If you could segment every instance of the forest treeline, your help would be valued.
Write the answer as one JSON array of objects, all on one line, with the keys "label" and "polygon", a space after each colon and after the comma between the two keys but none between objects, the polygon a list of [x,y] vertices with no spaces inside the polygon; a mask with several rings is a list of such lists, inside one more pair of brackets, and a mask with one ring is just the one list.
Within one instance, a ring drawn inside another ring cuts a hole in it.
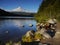
[{"label": "forest treeline", "polygon": [[42,4],[41,5],[38,10],[37,14],[35,15],[35,19],[39,22],[45,20],[47,20],[49,18],[55,18],[60,21],[60,0],[43,0]]}]

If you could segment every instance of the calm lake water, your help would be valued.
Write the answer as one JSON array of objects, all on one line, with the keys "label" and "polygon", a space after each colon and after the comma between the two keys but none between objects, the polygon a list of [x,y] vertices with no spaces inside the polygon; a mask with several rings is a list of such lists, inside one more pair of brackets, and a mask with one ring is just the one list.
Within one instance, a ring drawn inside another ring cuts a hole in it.
[{"label": "calm lake water", "polygon": [[[24,35],[27,31],[31,30],[35,30],[36,32],[36,21],[33,19],[29,19],[31,18],[27,19],[29,18],[24,19],[26,18],[22,19],[0,19],[0,40],[14,40],[21,39],[22,35]],[[29,27],[29,23],[30,24],[34,25],[31,27]],[[24,27],[21,26],[24,25]]]}]

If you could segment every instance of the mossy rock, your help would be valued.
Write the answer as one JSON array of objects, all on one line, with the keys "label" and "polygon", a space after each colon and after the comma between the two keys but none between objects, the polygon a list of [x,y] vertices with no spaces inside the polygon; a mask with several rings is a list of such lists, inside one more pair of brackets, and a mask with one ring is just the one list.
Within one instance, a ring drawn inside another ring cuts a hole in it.
[{"label": "mossy rock", "polygon": [[36,41],[38,39],[42,40],[40,39],[43,39],[43,36],[39,33],[35,33],[35,37]]},{"label": "mossy rock", "polygon": [[32,42],[33,40],[33,38],[31,36],[27,37],[25,35],[22,37],[22,41],[25,42]]}]

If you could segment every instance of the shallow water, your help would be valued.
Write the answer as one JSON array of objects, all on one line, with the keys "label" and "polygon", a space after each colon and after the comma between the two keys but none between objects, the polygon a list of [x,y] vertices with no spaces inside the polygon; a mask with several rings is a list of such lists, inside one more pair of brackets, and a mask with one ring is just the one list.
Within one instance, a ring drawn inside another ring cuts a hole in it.
[{"label": "shallow water", "polygon": [[[12,40],[19,39],[20,38],[21,40],[22,35],[24,35],[27,31],[31,30],[35,30],[36,32],[36,21],[34,19],[30,19],[26,18],[28,19],[0,19],[0,40]],[[29,27],[29,23],[30,24],[34,25],[31,27]]]}]

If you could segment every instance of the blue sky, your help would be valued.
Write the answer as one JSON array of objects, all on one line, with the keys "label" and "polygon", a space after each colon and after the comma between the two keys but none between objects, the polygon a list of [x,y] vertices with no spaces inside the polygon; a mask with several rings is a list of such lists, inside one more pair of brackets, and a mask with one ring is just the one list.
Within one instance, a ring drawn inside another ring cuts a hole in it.
[{"label": "blue sky", "polygon": [[21,7],[24,9],[29,10],[33,12],[37,12],[40,4],[42,3],[42,0],[0,0],[0,8],[2,8],[6,10],[11,10],[20,6]]}]

